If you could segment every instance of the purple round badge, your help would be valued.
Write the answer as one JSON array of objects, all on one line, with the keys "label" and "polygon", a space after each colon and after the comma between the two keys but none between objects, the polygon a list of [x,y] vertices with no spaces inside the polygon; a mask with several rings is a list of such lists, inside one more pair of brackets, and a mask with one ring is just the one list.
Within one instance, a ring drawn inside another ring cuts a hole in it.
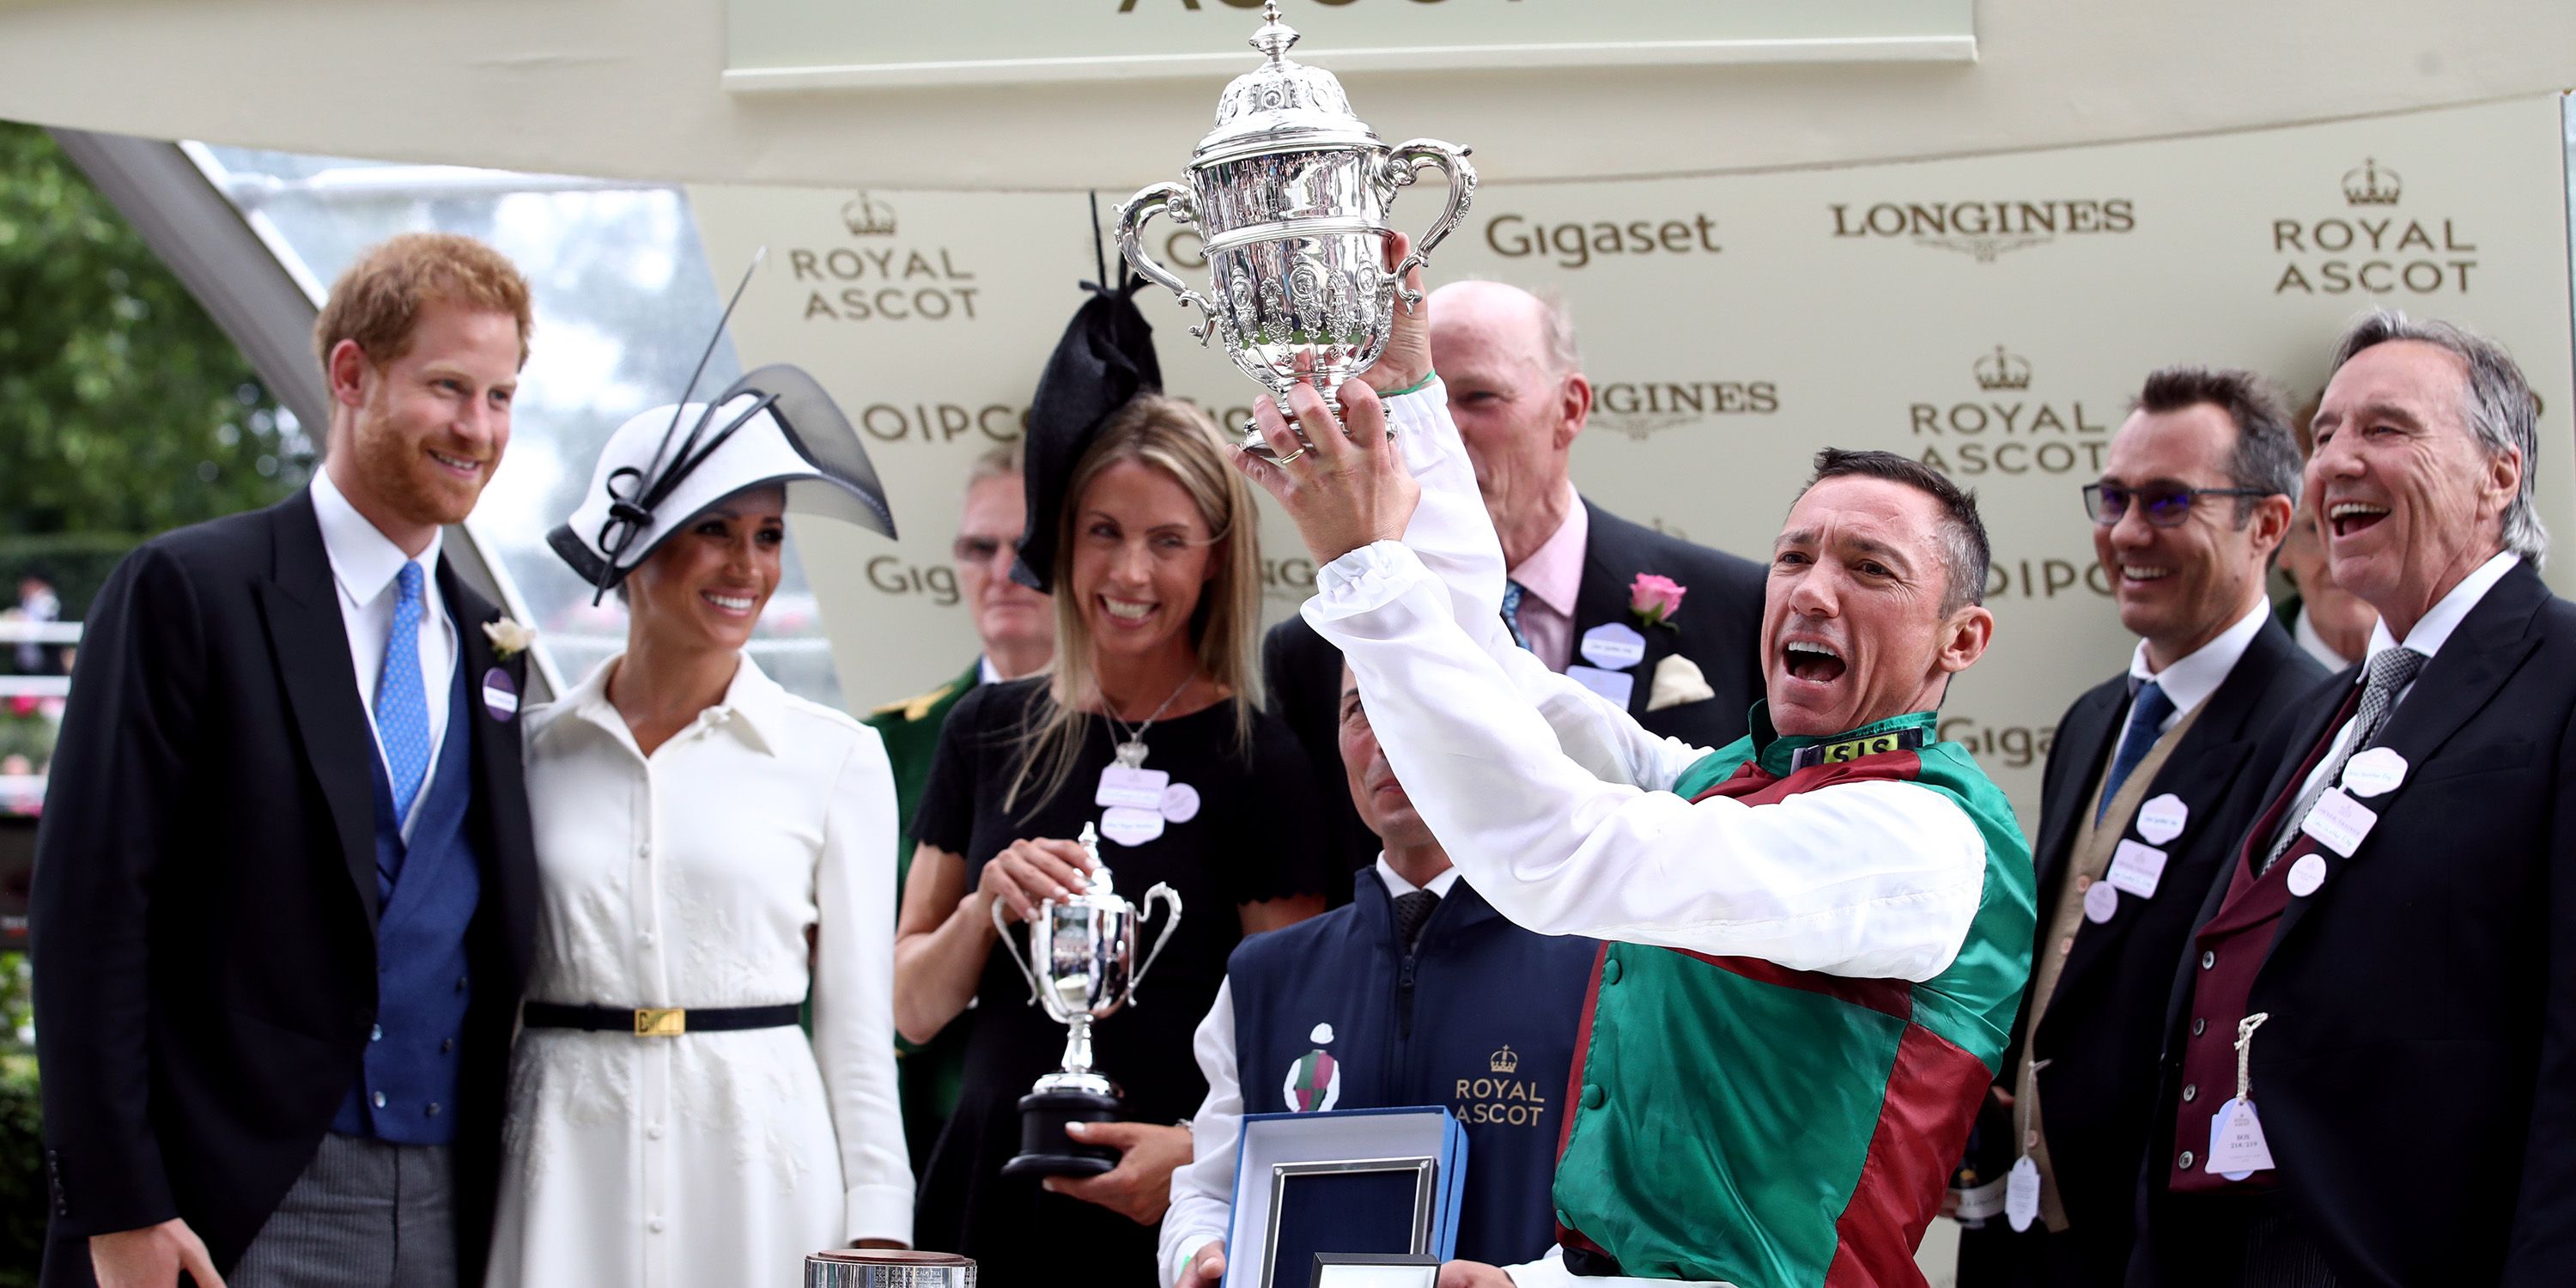
[{"label": "purple round badge", "polygon": [[494,666],[482,677],[481,694],[487,710],[496,721],[507,723],[515,719],[520,707],[520,699],[516,683],[504,669]]}]

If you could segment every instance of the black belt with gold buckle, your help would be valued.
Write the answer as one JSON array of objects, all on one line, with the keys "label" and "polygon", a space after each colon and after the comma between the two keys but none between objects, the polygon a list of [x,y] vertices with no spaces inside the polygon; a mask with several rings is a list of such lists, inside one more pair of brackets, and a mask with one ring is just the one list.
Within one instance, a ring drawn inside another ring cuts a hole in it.
[{"label": "black belt with gold buckle", "polygon": [[638,1037],[677,1037],[691,1032],[734,1031],[793,1026],[799,1023],[800,1004],[721,1008],[621,1008],[527,1002],[521,1015],[526,1028],[567,1028],[587,1031],[629,1033]]}]

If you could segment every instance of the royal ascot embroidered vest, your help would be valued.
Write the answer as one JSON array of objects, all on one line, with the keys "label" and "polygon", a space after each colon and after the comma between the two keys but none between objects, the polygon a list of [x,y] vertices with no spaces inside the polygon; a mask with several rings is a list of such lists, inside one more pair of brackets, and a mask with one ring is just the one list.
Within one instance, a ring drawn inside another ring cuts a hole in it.
[{"label": "royal ascot embroidered vest", "polygon": [[1858,979],[1789,970],[1772,963],[1617,942],[1602,949],[1595,974],[1554,1192],[1569,1263],[1649,1278],[1727,1281],[1766,1288],[1924,1283],[1912,1259],[1999,1061],[2028,973],[2034,914],[2031,855],[2006,798],[1958,744],[1934,740],[1936,713],[1915,713],[1823,739],[1778,737],[1758,704],[1751,735],[1700,760],[1673,788],[1693,801],[1723,795],[1757,807],[1847,783],[1914,781],[1952,800],[1973,819],[1986,844],[1986,867],[1979,907],[1955,963],[1930,982]]},{"label": "royal ascot embroidered vest", "polygon": [[455,1134],[461,1036],[472,995],[466,938],[479,901],[484,860],[471,835],[473,713],[481,707],[469,697],[461,664],[454,671],[447,724],[435,768],[406,843],[394,814],[389,780],[380,754],[371,758],[380,910],[377,927],[378,1015],[357,1079],[330,1126],[334,1132],[411,1145],[450,1145]]},{"label": "royal ascot embroidered vest", "polygon": [[1535,935],[1502,918],[1462,880],[1433,909],[1410,959],[1401,952],[1386,885],[1374,866],[1359,871],[1352,905],[1243,941],[1230,959],[1228,977],[1235,1012],[1238,1073],[1246,1113],[1444,1105],[1463,1123],[1469,1142],[1456,1256],[1500,1265],[1530,1260],[1547,1252],[1552,1232],[1550,1185],[1566,1086],[1596,940]]}]

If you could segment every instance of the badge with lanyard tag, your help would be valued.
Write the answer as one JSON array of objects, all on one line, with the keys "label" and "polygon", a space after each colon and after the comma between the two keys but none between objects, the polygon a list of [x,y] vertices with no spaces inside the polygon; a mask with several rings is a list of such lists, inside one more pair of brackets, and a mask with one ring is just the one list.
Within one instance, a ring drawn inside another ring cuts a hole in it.
[{"label": "badge with lanyard tag", "polygon": [[2213,1117],[2206,1168],[2229,1181],[2243,1181],[2258,1171],[2276,1167],[2250,1095],[2250,1045],[2254,1032],[2270,1018],[2268,1012],[2257,1012],[2241,1020],[2235,1048],[2238,1054],[2238,1079],[2235,1097],[2222,1105]]},{"label": "badge with lanyard tag", "polygon": [[2008,1172],[2003,1212],[2015,1232],[2026,1231],[2038,1217],[2041,1203],[2042,1178],[2031,1152],[2036,1147],[2036,1132],[2029,1125],[2028,1107],[2032,1102],[2036,1073],[2050,1061],[2025,1061],[2021,1092],[2015,1102],[2017,1123],[2022,1133],[2020,1154]]}]

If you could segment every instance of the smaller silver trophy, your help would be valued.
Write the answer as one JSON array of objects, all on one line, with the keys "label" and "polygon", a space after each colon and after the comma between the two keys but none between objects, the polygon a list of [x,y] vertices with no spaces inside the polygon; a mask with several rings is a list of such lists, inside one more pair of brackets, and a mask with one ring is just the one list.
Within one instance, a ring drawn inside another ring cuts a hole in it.
[{"label": "smaller silver trophy", "polygon": [[[1203,343],[1220,336],[1232,361],[1282,403],[1295,383],[1310,382],[1339,419],[1338,388],[1376,362],[1390,337],[1399,295],[1407,308],[1419,303],[1419,294],[1402,288],[1403,277],[1460,225],[1478,182],[1465,147],[1421,138],[1389,148],[1356,116],[1336,76],[1287,58],[1300,34],[1281,22],[1274,2],[1251,43],[1268,61],[1232,82],[1222,97],[1215,127],[1195,149],[1187,186],[1166,182],[1139,191],[1120,208],[1117,236],[1124,257],[1141,275],[1173,292],[1203,315],[1190,332]],[[1423,166],[1437,166],[1449,179],[1446,208],[1403,263],[1391,272],[1383,264],[1390,206]],[[1203,294],[1142,247],[1143,228],[1159,214],[1201,233],[1211,277]],[[1274,458],[1256,427],[1246,427],[1242,447],[1266,459]]]},{"label": "smaller silver trophy", "polygon": [[[1117,895],[1111,871],[1099,862],[1097,828],[1087,823],[1078,840],[1094,863],[1085,892],[1045,902],[1027,928],[1028,952],[1024,958],[1014,943],[1005,905],[997,899],[990,914],[1003,946],[1030,984],[1033,1002],[1070,1031],[1059,1069],[1038,1079],[1031,1094],[1019,1100],[1022,1123],[1021,1151],[1001,1169],[1004,1176],[1099,1175],[1115,1168],[1119,1155],[1113,1148],[1077,1144],[1064,1132],[1067,1123],[1116,1121],[1120,1116],[1120,1090],[1093,1066],[1091,1025],[1126,1006],[1182,919],[1182,899],[1166,884],[1158,883],[1146,892],[1141,908]],[[1135,964],[1139,931],[1158,896],[1168,905],[1163,928],[1141,966]]]},{"label": "smaller silver trophy", "polygon": [[977,1288],[977,1266],[973,1260],[954,1254],[893,1249],[833,1249],[810,1255],[805,1262],[804,1288]]}]

